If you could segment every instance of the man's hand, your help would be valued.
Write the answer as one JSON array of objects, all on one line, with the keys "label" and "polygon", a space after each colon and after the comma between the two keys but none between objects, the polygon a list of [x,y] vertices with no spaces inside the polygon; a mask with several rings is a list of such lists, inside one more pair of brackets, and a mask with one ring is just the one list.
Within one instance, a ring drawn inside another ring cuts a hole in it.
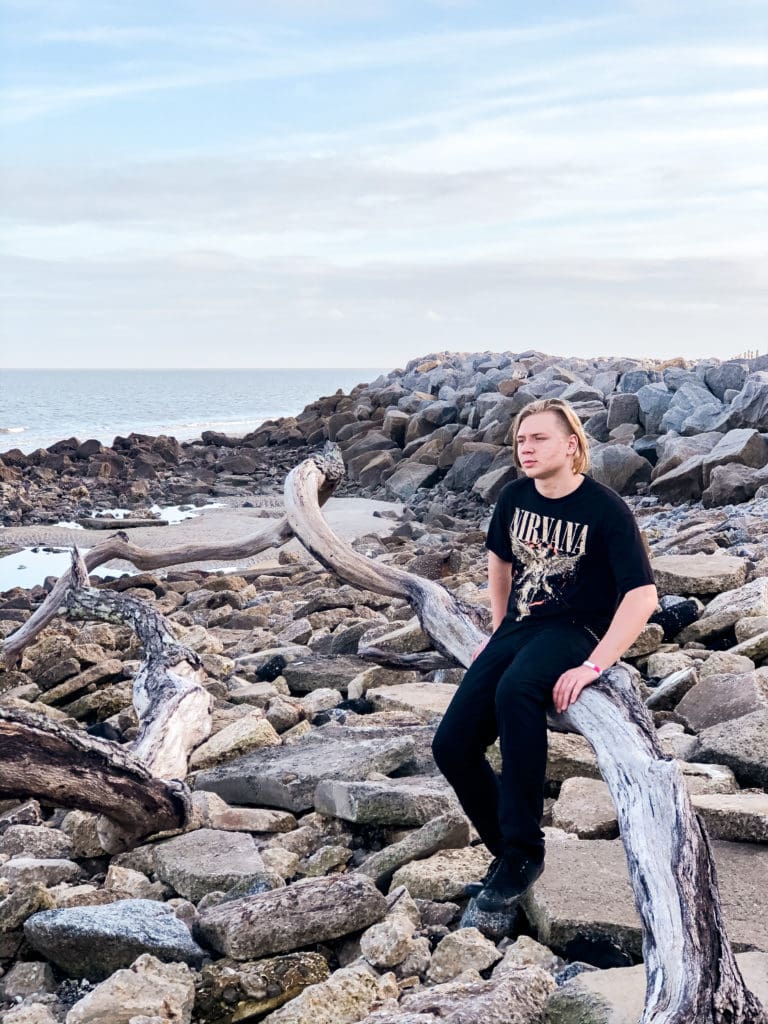
[{"label": "man's hand", "polygon": [[560,714],[576,701],[584,688],[597,680],[598,676],[594,670],[583,665],[565,671],[558,679],[553,689],[553,700],[556,712]]},{"label": "man's hand", "polygon": [[472,654],[471,659],[473,663],[483,650],[484,650],[488,643],[490,638],[487,638],[476,648]]}]

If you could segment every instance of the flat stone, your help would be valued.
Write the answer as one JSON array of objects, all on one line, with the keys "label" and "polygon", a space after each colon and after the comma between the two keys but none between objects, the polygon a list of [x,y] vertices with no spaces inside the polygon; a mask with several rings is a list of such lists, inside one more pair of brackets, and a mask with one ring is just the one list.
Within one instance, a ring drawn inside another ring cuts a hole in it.
[{"label": "flat stone", "polygon": [[573,777],[601,778],[596,757],[592,748],[586,739],[578,734],[557,732],[553,730],[548,730],[548,746],[546,776],[547,780],[561,782]]},{"label": "flat stone", "polygon": [[0,878],[6,878],[12,891],[18,886],[35,882],[39,882],[46,886],[52,886],[67,881],[75,881],[82,877],[83,872],[79,865],[69,859],[57,858],[15,857],[0,866]]},{"label": "flat stone", "polygon": [[280,737],[261,711],[255,709],[220,730],[194,750],[190,759],[190,769],[200,769],[211,767],[247,753],[254,749],[279,745]]},{"label": "flat stone", "polygon": [[460,805],[450,785],[440,776],[414,776],[402,778],[354,782],[330,781],[319,783],[315,795],[315,809],[320,813],[360,824],[396,825],[407,827],[421,826],[440,814],[460,811]]},{"label": "flat stone", "polygon": [[387,901],[369,878],[354,874],[342,875],[338,874],[319,879],[303,880],[279,889],[230,901],[202,912],[197,926],[203,939],[218,952],[237,959],[247,959],[295,950],[317,942],[324,942],[364,929],[386,916]]},{"label": "flat stone", "polygon": [[691,730],[698,732],[728,721],[734,720],[759,710],[768,710],[768,670],[763,669],[758,671],[724,675],[712,675],[703,678],[685,694],[676,707],[676,712]]},{"label": "flat stone", "polygon": [[420,487],[432,487],[439,479],[439,471],[437,467],[420,463],[416,463],[409,460],[399,465],[395,472],[387,481],[385,486],[388,495],[402,501],[407,501]]},{"label": "flat stone", "polygon": [[366,696],[376,710],[400,710],[411,711],[429,718],[445,712],[458,688],[455,684],[443,683],[431,683],[415,682],[374,688],[368,690]]},{"label": "flat stone", "polygon": [[448,813],[434,818],[398,842],[393,843],[372,854],[358,867],[357,871],[370,877],[379,885],[387,884],[396,870],[403,865],[412,861],[425,858],[442,849],[463,848],[468,845],[470,838],[469,822],[463,815]]},{"label": "flat stone", "polygon": [[768,787],[768,709],[762,709],[703,730],[698,737],[698,744],[694,752],[695,760],[727,765],[733,770],[739,783],[745,787],[755,786]]},{"label": "flat stone", "polygon": [[241,832],[230,832],[203,828],[157,843],[154,860],[156,873],[161,880],[172,886],[176,892],[195,903],[209,892],[225,891],[238,884],[261,881],[269,884],[266,868],[252,838]]},{"label": "flat stone", "polygon": [[768,655],[768,630],[764,630],[745,639],[730,649],[728,653],[734,656],[741,656],[746,657],[756,662],[765,660]]},{"label": "flat stone", "polygon": [[258,808],[231,807],[215,793],[202,790],[192,794],[193,806],[200,815],[202,827],[220,830],[259,833],[278,833],[289,832],[297,827],[297,820],[290,812]]},{"label": "flat stone", "polygon": [[680,760],[678,764],[690,796],[710,794],[729,794],[737,792],[738,788],[735,776],[731,769],[724,765],[710,764],[700,764],[693,762],[687,762]]},{"label": "flat stone", "polygon": [[[752,659],[740,654],[734,654],[732,648],[726,651],[714,651],[706,659],[701,666],[699,672],[700,680],[712,675],[739,674],[754,672],[756,667]],[[763,675],[768,679],[768,669]]]},{"label": "flat stone", "polygon": [[148,952],[165,962],[182,961],[194,967],[200,967],[205,955],[202,949],[194,942],[186,925],[168,908],[156,901],[138,899],[121,901],[107,905],[42,911],[28,918],[24,925],[24,935],[32,947],[71,976],[102,980],[121,968],[130,966],[140,954]]},{"label": "flat stone", "polygon": [[703,640],[710,636],[726,630],[743,618],[768,615],[768,577],[759,577],[740,587],[718,595],[706,605],[700,617],[680,632],[676,640],[680,643]]},{"label": "flat stone", "polygon": [[406,887],[413,898],[443,902],[462,898],[465,886],[482,878],[493,858],[483,845],[456,850],[443,850],[428,858],[406,864],[394,873],[390,887],[390,892],[402,885]]},{"label": "flat stone", "polygon": [[[646,980],[645,965],[639,964],[635,966],[583,972],[564,984],[550,997],[543,1020],[545,1024],[636,1024],[642,1015],[646,993]],[[744,952],[736,955],[736,960],[747,987],[764,1005],[768,1005],[768,954],[760,952]]]},{"label": "flat stone", "polygon": [[314,805],[315,791],[319,783],[328,780],[347,780],[364,779],[373,771],[388,773],[400,767],[414,755],[416,745],[409,737],[380,740],[325,738],[318,730],[290,745],[262,749],[197,774],[194,789],[214,791],[228,803],[263,805],[299,812],[311,809]]},{"label": "flat stone", "polygon": [[768,793],[735,793],[733,794],[719,794],[697,795],[692,797],[693,805],[704,820],[708,833],[715,839],[768,843]]},{"label": "flat stone", "polygon": [[337,656],[327,659],[319,657],[307,658],[300,657],[286,664],[282,671],[291,693],[298,694],[308,693],[316,689],[327,688],[335,689],[342,693],[346,693],[349,682],[364,669],[370,667],[370,663],[357,658]]},{"label": "flat stone", "polygon": [[552,822],[553,826],[575,834],[584,839],[612,839],[618,836],[619,832],[615,807],[606,783],[600,780],[585,778],[572,778],[563,782],[559,796],[552,810]]},{"label": "flat stone", "polygon": [[[590,945],[603,949],[607,945],[635,959],[642,957],[642,932],[629,882],[625,853],[620,840],[597,840],[589,841],[561,839],[547,843],[545,870],[524,899],[523,908],[540,941],[568,960],[576,949],[583,960]],[[735,951],[754,949],[768,951],[768,921],[754,893],[764,891],[768,885],[768,852],[749,844],[716,841],[712,842],[726,930]]]},{"label": "flat stone", "polygon": [[661,681],[658,686],[653,688],[646,700],[646,705],[653,710],[670,710],[676,707],[679,702],[695,685],[698,679],[697,669],[691,667],[686,667],[673,672]]},{"label": "flat stone", "polygon": [[747,566],[746,560],[738,557],[718,554],[717,555],[698,554],[678,555],[672,554],[660,555],[650,560],[659,596],[670,595],[718,594],[739,587],[745,582]]}]

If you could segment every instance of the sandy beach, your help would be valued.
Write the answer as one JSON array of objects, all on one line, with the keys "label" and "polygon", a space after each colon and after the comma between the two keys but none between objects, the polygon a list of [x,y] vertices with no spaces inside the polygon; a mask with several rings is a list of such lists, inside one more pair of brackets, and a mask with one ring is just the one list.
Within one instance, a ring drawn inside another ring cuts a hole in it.
[{"label": "sandy beach", "polygon": [[[282,513],[280,498],[249,496],[257,508],[238,507],[212,508],[202,507],[194,517],[166,527],[137,527],[127,531],[132,542],[153,551],[209,542],[236,542],[259,531],[267,522],[264,512],[268,509],[271,518],[279,518]],[[337,534],[348,542],[366,534],[386,535],[396,526],[403,509],[402,503],[352,497],[329,499],[323,509],[324,514]],[[9,527],[0,532],[0,549],[9,554],[38,546],[68,548],[76,545],[82,549],[90,548],[112,536],[113,531],[80,529],[51,525],[37,525],[24,527]],[[174,568],[181,570],[200,569],[212,571],[233,566],[232,562],[214,561],[185,563]],[[244,569],[275,559],[275,549],[268,549],[236,563],[237,567]],[[303,560],[311,558],[298,540],[294,539],[282,546],[281,550],[293,552]],[[103,569],[118,572],[135,571],[129,562],[113,560],[104,565]],[[115,532],[122,527],[116,519]]]}]

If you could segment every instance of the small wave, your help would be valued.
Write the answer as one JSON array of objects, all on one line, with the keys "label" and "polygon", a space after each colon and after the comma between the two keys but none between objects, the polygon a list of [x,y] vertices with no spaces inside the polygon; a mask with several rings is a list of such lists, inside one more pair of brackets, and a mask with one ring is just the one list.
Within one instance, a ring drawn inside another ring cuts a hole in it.
[{"label": "small wave", "polygon": [[10,434],[21,433],[25,432],[29,428],[23,427],[0,427],[0,434]]}]

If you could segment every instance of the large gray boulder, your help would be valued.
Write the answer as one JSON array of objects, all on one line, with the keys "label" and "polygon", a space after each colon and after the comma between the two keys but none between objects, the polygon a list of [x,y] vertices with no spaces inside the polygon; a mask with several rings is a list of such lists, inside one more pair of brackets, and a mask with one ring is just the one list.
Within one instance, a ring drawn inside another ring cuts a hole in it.
[{"label": "large gray boulder", "polygon": [[228,901],[203,912],[198,921],[197,930],[204,941],[220,953],[238,959],[260,958],[275,953],[293,951],[314,943],[323,942],[365,929],[386,916],[387,900],[376,888],[372,880],[361,874],[336,875],[301,881],[280,889]]},{"label": "large gray boulder", "polygon": [[129,967],[141,953],[150,953],[163,962],[182,961],[198,969],[202,964],[205,953],[193,940],[188,928],[168,907],[154,900],[131,899],[100,906],[87,906],[39,912],[28,918],[24,925],[24,934],[31,947],[51,961],[72,977],[102,980],[118,969]]},{"label": "large gray boulder", "polygon": [[768,371],[763,370],[752,373],[748,376],[742,389],[731,402],[730,427],[751,427],[765,431],[768,427]]},{"label": "large gray boulder", "polygon": [[180,895],[196,903],[206,894],[215,891],[225,891],[238,884],[262,883],[265,887],[274,888],[274,876],[268,872],[251,836],[243,832],[222,831],[217,829],[201,828],[156,844],[154,862],[157,875]]},{"label": "large gray boulder", "polygon": [[699,641],[727,630],[741,619],[768,616],[768,577],[759,577],[738,588],[718,595],[707,604],[698,619],[683,629],[676,638],[676,642],[683,644],[693,640]]},{"label": "large gray boulder", "polygon": [[363,780],[373,771],[391,772],[408,761],[415,754],[415,742],[409,737],[374,740],[351,736],[347,738],[325,738],[319,730],[295,744],[261,749],[212,769],[198,773],[194,782],[194,789],[213,791],[229,803],[277,807],[292,811],[308,811],[314,806],[315,791],[319,783],[326,780]]},{"label": "large gray boulder", "polygon": [[649,481],[651,477],[651,467],[649,462],[626,445],[618,444],[610,444],[591,452],[592,469],[591,474],[594,479],[610,487],[620,494],[635,494],[638,484]]},{"label": "large gray boulder", "polygon": [[723,722],[727,722],[762,709],[768,709],[768,668],[758,671],[735,674],[715,674],[704,677],[686,693],[676,707],[676,713],[692,731],[699,732]]},{"label": "large gray boulder", "polygon": [[689,555],[662,555],[654,557],[651,562],[659,595],[713,595],[734,589],[744,584],[746,578],[747,566],[745,559],[723,554],[710,555],[697,553]]},{"label": "large gray boulder", "polygon": [[709,485],[711,473],[715,466],[738,465],[760,468],[768,464],[768,439],[753,428],[740,428],[728,431],[707,455],[702,466],[704,487]]},{"label": "large gray boulder", "polygon": [[617,393],[610,395],[608,400],[607,419],[607,425],[608,431],[622,424],[637,424],[640,410],[638,399],[634,393]]},{"label": "large gray boulder", "polygon": [[402,501],[407,501],[418,490],[423,487],[431,487],[438,481],[440,474],[437,466],[413,462],[409,460],[400,464],[386,482],[386,491],[389,496]]},{"label": "large gray boulder", "polygon": [[692,456],[674,468],[654,478],[650,485],[650,492],[666,501],[675,503],[680,502],[695,501],[699,499],[703,490],[702,469],[704,455],[698,454]]},{"label": "large gray boulder", "polygon": [[744,362],[730,361],[708,367],[704,374],[705,383],[711,392],[721,401],[725,401],[725,393],[729,390],[741,391],[748,375],[748,369]]},{"label": "large gray boulder", "polygon": [[451,787],[441,776],[411,776],[406,778],[356,781],[327,781],[319,784],[314,797],[315,809],[322,814],[361,824],[411,827],[424,825],[438,815],[460,812],[460,807]]},{"label": "large gray boulder", "polygon": [[457,421],[458,411],[455,405],[438,401],[434,401],[412,417],[406,429],[404,440],[406,444],[415,439],[426,435],[445,424]]},{"label": "large gray boulder", "polygon": [[457,491],[469,491],[474,484],[489,468],[493,462],[498,452],[497,446],[488,446],[486,450],[475,450],[460,456],[455,462],[444,478],[444,485],[449,489]]},{"label": "large gray boulder", "polygon": [[662,432],[673,430],[679,433],[684,433],[683,426],[689,416],[698,409],[708,407],[720,413],[723,404],[705,387],[691,383],[685,383],[674,393],[668,408],[661,419],[661,428]]},{"label": "large gray boulder", "polygon": [[709,485],[702,493],[702,503],[705,508],[716,507],[749,501],[757,492],[760,487],[768,483],[768,466],[756,469],[741,465],[722,465],[712,468]]},{"label": "large gray boulder", "polygon": [[704,730],[700,733],[694,755],[697,761],[728,765],[733,770],[740,784],[745,787],[757,786],[768,787],[768,709],[760,709],[743,716],[720,723]]},{"label": "large gray boulder", "polygon": [[673,394],[662,382],[645,385],[636,392],[639,405],[639,418],[647,434],[657,434],[661,432],[661,425],[663,417],[672,402]]}]

